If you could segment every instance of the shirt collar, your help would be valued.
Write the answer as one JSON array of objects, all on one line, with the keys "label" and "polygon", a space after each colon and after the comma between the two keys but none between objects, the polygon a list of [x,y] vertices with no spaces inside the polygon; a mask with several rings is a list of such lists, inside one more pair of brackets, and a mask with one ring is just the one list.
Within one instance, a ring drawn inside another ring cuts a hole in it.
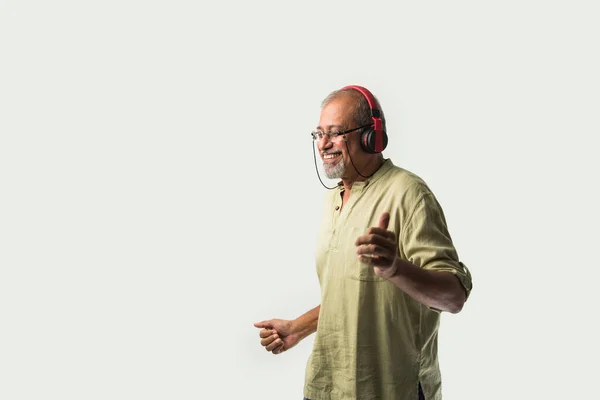
[{"label": "shirt collar", "polygon": [[[384,159],[384,161],[377,171],[371,176],[363,181],[358,181],[354,182],[352,187],[361,189],[367,187],[371,185],[381,178],[385,173],[393,167],[393,162],[389,159]],[[343,182],[339,181],[337,185],[338,190],[342,191],[344,189]]]}]

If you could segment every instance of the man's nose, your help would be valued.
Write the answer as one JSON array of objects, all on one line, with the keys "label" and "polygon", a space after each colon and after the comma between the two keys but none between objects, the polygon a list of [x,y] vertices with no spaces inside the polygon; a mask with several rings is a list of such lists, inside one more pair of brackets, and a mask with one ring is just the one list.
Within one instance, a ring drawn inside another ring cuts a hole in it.
[{"label": "man's nose", "polygon": [[318,144],[318,148],[320,151],[331,148],[333,145],[332,141],[330,140],[328,135],[324,135],[322,138],[318,139],[317,146]]}]

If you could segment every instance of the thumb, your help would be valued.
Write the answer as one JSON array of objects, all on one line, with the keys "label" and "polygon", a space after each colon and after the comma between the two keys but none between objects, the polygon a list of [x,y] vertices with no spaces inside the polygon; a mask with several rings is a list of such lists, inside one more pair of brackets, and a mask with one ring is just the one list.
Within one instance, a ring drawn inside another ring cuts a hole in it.
[{"label": "thumb", "polygon": [[378,227],[387,230],[389,223],[390,218],[390,214],[388,212],[384,212],[380,217]]},{"label": "thumb", "polygon": [[254,322],[254,326],[258,328],[271,328],[272,326],[270,322],[271,321],[263,321],[255,323]]}]

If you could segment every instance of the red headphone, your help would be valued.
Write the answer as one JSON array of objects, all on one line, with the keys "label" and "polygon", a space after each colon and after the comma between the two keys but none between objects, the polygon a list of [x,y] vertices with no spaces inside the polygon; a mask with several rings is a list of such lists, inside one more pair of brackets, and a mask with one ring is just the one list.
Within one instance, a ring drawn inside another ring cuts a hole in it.
[{"label": "red headphone", "polygon": [[388,139],[385,129],[385,124],[381,117],[381,112],[376,106],[376,100],[369,90],[361,86],[353,85],[342,87],[342,90],[347,89],[353,89],[359,91],[366,99],[369,105],[373,122],[373,126],[364,130],[361,134],[361,139],[360,141],[362,149],[367,152],[373,154],[382,152],[387,147]]}]

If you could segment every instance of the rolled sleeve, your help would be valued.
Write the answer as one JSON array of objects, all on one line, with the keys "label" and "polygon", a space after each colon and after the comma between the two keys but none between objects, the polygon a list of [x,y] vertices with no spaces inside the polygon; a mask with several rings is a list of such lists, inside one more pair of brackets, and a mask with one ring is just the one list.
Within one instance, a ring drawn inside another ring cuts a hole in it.
[{"label": "rolled sleeve", "polygon": [[458,255],[450,236],[442,209],[435,197],[430,191],[423,194],[417,202],[401,233],[400,242],[400,254],[412,264],[425,269],[451,272],[456,276],[465,290],[468,299],[472,288],[472,281],[470,271],[459,259]]}]

